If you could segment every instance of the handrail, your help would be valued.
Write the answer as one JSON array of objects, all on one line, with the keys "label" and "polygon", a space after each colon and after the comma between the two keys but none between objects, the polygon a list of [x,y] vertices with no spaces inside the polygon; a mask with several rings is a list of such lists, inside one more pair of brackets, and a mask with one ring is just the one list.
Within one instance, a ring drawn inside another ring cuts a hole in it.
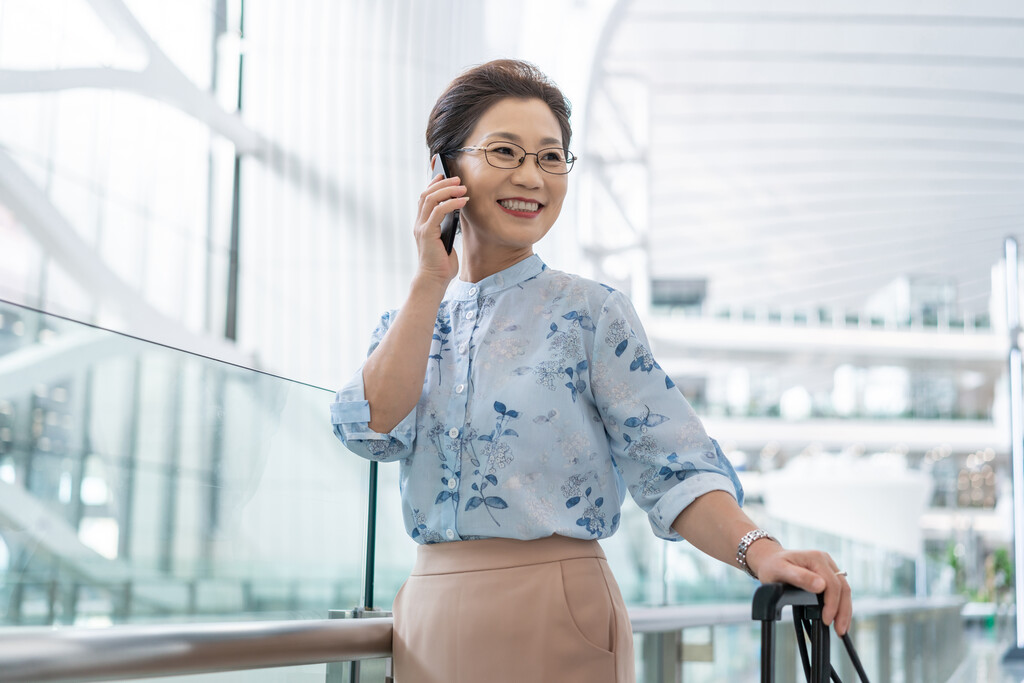
[{"label": "handrail", "polygon": [[[628,610],[634,633],[653,633],[674,631],[695,627],[746,624],[752,623],[750,603],[737,603],[733,602],[653,607],[633,607]],[[873,598],[855,599],[855,621],[883,615],[895,615],[947,609],[962,609],[965,603],[963,599],[955,597],[940,597],[924,598],[901,597],[897,598]]]},{"label": "handrail", "polygon": [[[339,619],[139,626],[131,625],[102,628],[24,628],[0,630],[0,683],[117,680],[323,663],[387,657],[391,654],[393,618],[382,617],[369,619]],[[752,623],[750,603],[716,604],[629,608],[634,633],[670,632],[692,627]],[[961,608],[964,602],[955,598],[858,599],[856,613],[857,620],[886,614],[893,615]]]},{"label": "handrail", "polygon": [[57,629],[31,628],[0,631],[0,682],[9,683],[117,680],[217,672],[388,657],[391,653],[392,618],[309,620],[145,626],[117,626],[106,628],[79,628]]}]

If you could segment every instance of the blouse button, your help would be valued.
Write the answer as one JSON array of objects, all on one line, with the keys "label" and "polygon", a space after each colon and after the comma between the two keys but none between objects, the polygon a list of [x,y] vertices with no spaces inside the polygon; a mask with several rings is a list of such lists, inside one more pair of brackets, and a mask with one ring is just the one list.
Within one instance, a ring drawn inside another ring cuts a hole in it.
[{"label": "blouse button", "polygon": [[471,296],[475,296],[478,292],[478,288],[476,287],[472,287],[469,291],[469,295]]},{"label": "blouse button", "polygon": [[463,343],[459,345],[458,350],[460,354],[464,354],[467,353],[468,349],[468,345],[465,343]]},{"label": "blouse button", "polygon": [[455,390],[457,394],[461,394],[464,390],[466,385],[460,384],[455,388]]},{"label": "blouse button", "polygon": [[448,480],[448,488],[452,490],[456,488],[457,484],[455,479],[454,477]]},{"label": "blouse button", "polygon": [[475,316],[475,311],[470,311],[466,312],[465,316],[467,320],[472,320]]},{"label": "blouse button", "polygon": [[450,437],[454,439],[454,438],[458,437],[459,433],[458,429],[453,427],[449,430],[448,434]]},{"label": "blouse button", "polygon": [[446,536],[449,540],[453,540],[455,536],[455,532],[451,529],[450,528],[445,531]]}]

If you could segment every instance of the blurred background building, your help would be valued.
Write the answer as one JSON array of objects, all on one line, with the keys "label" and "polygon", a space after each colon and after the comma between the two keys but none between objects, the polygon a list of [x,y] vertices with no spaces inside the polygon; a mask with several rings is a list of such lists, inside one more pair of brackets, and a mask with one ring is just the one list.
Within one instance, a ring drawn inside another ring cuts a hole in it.
[{"label": "blurred background building", "polygon": [[[317,613],[358,600],[366,507],[366,465],[334,443],[326,413],[331,393],[358,366],[380,313],[401,304],[416,263],[411,233],[416,199],[429,176],[423,133],[427,115],[444,84],[468,66],[508,55],[536,62],[573,102],[574,152],[579,155],[563,216],[537,250],[549,266],[582,273],[629,292],[647,325],[656,355],[742,472],[754,515],[781,530],[788,545],[814,543],[840,555],[856,589],[865,595],[961,595],[990,606],[1009,599],[1011,534],[1003,240],[1024,227],[1024,6],[1006,0],[856,3],[630,0],[412,2],[408,0],[0,0],[0,623],[13,625]],[[747,596],[747,579],[653,538],[635,507],[607,547],[632,604]],[[387,606],[411,562],[412,546],[402,532],[395,473],[383,467],[377,601]]]}]

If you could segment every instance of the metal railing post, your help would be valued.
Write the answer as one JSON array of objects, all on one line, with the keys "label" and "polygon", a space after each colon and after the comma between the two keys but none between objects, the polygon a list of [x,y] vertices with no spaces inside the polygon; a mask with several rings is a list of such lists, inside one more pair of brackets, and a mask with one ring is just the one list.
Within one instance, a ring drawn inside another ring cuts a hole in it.
[{"label": "metal railing post", "polygon": [[[391,667],[391,658],[386,659],[356,660],[341,662],[332,662],[327,664],[326,671],[325,683],[393,683]],[[368,610],[358,607],[352,610],[330,610],[328,615],[330,619],[358,619],[392,617],[392,612],[374,609]]]},{"label": "metal railing post", "polygon": [[1005,271],[1006,317],[1009,347],[1010,426],[1011,438],[1010,449],[1013,487],[1013,541],[1015,565],[1018,569],[1015,573],[1016,637],[1014,646],[1009,649],[1005,656],[1007,660],[1019,661],[1024,660],[1024,571],[1019,571],[1024,565],[1024,541],[1021,537],[1024,532],[1024,423],[1022,376],[1022,362],[1019,338],[1021,331],[1019,305],[1018,245],[1014,238],[1010,237],[1005,240]]}]

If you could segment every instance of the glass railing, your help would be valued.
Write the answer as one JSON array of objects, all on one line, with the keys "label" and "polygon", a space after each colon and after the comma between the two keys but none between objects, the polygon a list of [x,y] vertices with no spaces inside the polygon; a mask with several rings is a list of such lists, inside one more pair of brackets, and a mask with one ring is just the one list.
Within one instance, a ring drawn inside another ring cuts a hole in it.
[{"label": "glass railing", "polygon": [[[325,617],[328,610],[358,605],[363,581],[368,463],[347,452],[332,436],[326,414],[330,391],[161,346],[10,304],[1,305],[0,314],[0,625],[78,624],[237,618]],[[664,543],[653,536],[645,514],[627,499],[619,532],[603,544],[629,605],[655,605],[748,599],[754,583],[742,574],[703,555],[685,543]],[[380,467],[374,578],[374,605],[387,609],[413,564],[416,547],[404,531],[396,466]],[[860,595],[912,595],[914,569],[911,561],[839,539],[792,528],[787,543],[829,549],[845,567],[863,566],[856,574]]]},{"label": "glass railing", "polygon": [[[649,606],[728,602],[747,602],[758,584],[744,574],[698,551],[687,542],[667,543],[656,538],[650,530],[646,515],[629,501],[624,505],[620,530],[612,537],[601,542],[628,604]],[[771,517],[759,506],[747,506],[747,512],[760,526],[770,529],[787,547],[819,549],[830,553],[839,565],[848,570],[852,589],[858,597],[915,596],[918,565],[928,560],[898,554],[833,534],[818,531]]]},{"label": "glass railing", "polygon": [[367,502],[368,463],[344,451],[331,432],[327,408],[333,394],[326,390],[161,346],[4,302],[0,304],[0,625],[91,624],[269,618],[326,618],[329,609],[357,606],[362,588]]}]

